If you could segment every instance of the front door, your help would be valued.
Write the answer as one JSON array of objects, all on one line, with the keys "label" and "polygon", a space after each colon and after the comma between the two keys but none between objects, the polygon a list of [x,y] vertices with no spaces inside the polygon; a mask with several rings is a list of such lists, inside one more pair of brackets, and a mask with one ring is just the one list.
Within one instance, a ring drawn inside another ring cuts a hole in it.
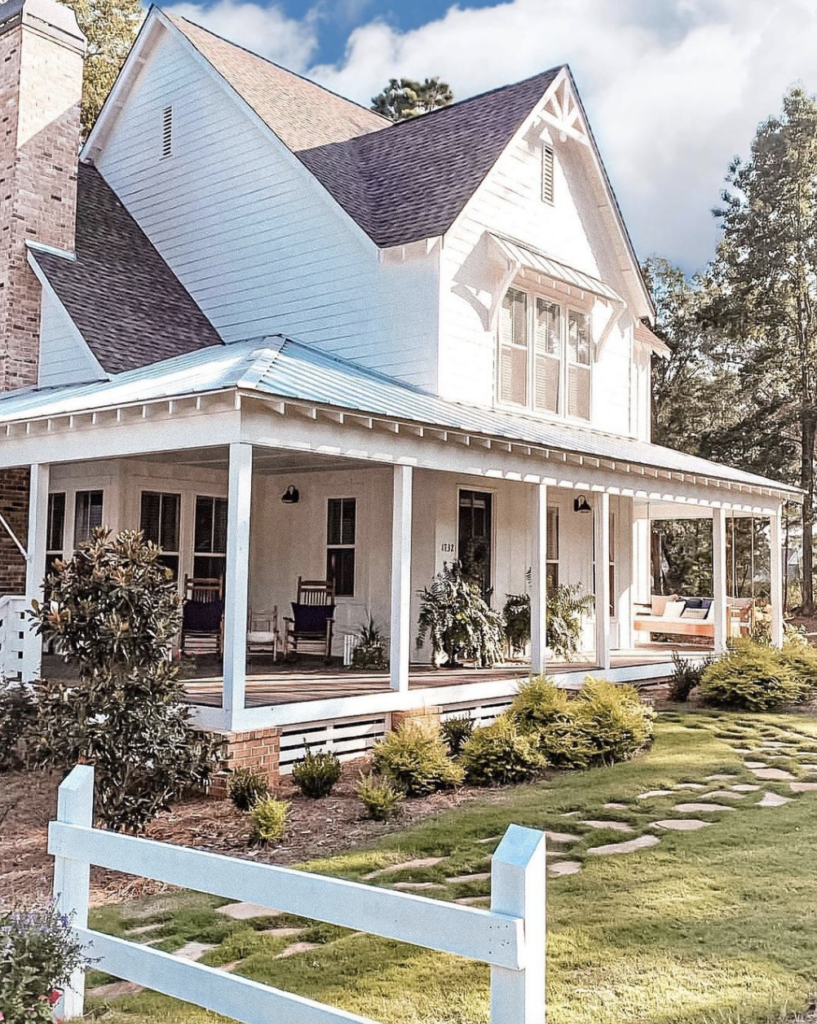
[{"label": "front door", "polygon": [[491,493],[466,490],[460,490],[459,496],[458,541],[458,557],[463,567],[478,583],[486,596],[490,593],[492,585],[492,501],[493,497]]}]

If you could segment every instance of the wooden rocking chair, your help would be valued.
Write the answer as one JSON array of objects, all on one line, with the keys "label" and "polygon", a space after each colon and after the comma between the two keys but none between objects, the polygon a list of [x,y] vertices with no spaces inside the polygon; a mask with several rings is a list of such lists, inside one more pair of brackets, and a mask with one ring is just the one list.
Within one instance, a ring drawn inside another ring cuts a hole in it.
[{"label": "wooden rocking chair", "polygon": [[297,602],[292,602],[292,617],[284,617],[285,629],[284,651],[286,658],[294,660],[300,654],[315,654],[323,657],[327,665],[331,660],[335,607],[335,588],[333,580],[306,580],[298,577]]},{"label": "wooden rocking chair", "polygon": [[219,657],[223,656],[223,619],[224,613],[223,580],[214,578],[197,578],[185,576],[180,651],[181,655],[215,655]]}]

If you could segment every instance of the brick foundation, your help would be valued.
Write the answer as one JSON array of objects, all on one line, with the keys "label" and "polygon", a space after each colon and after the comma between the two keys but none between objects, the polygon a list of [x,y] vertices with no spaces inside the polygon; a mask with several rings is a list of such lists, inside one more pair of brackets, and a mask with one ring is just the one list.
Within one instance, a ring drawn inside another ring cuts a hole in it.
[{"label": "brick foundation", "polygon": [[393,712],[391,714],[391,729],[394,730],[400,725],[408,721],[413,721],[419,724],[427,724],[430,726],[439,726],[441,722],[441,715],[442,709],[436,705],[426,707]]},{"label": "brick foundation", "polygon": [[225,755],[220,770],[213,779],[209,792],[212,797],[222,799],[228,795],[227,784],[230,773],[240,768],[252,768],[265,774],[271,790],[277,788],[280,781],[279,763],[280,757],[280,733],[278,729],[264,729],[238,733],[231,732],[217,734],[223,738],[225,746]]}]

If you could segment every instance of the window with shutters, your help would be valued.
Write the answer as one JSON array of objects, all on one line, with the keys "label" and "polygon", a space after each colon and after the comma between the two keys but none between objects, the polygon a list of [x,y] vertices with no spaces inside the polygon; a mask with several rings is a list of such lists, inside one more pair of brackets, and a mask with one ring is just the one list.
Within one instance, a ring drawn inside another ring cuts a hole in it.
[{"label": "window with shutters", "polygon": [[75,498],[74,547],[78,548],[81,544],[90,538],[94,529],[101,526],[103,521],[103,504],[104,496],[101,490],[93,491],[77,491]]},{"label": "window with shutters", "polygon": [[528,409],[533,411],[588,421],[591,417],[592,341],[589,314],[560,304],[551,297],[533,294],[511,286],[504,297],[499,315],[499,338],[497,394],[499,403]]},{"label": "window with shutters", "polygon": [[354,596],[355,588],[356,501],[354,498],[334,498],[328,500],[327,513],[327,564],[326,578],[335,582],[335,596]]},{"label": "window with shutters", "polygon": [[225,575],[227,543],[227,520],[228,504],[226,498],[203,496],[197,496],[195,511],[193,576],[198,579],[224,579]]},{"label": "window with shutters", "polygon": [[142,492],[140,528],[146,540],[153,543],[162,549],[160,562],[171,570],[174,579],[178,578],[179,567],[180,533],[180,495],[171,493]]},{"label": "window with shutters", "polygon": [[554,201],[554,150],[548,145],[543,145],[542,150],[542,200],[547,203],[552,205]]}]

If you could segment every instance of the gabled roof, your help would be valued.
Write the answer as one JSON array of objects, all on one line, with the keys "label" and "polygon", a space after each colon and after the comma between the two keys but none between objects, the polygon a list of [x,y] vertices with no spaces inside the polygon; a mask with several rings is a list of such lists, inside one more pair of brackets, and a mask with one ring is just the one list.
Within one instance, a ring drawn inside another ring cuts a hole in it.
[{"label": "gabled roof", "polygon": [[178,16],[163,14],[172,23],[312,173],[359,226],[382,248],[443,235],[458,215],[560,71],[559,66],[514,85],[502,87],[403,122],[395,124]]},{"label": "gabled roof", "polygon": [[441,399],[424,390],[280,335],[245,341],[189,354],[124,374],[109,381],[44,389],[31,388],[0,395],[0,423],[51,417],[153,401],[235,389],[401,421],[590,457],[785,492],[796,497],[799,489],[737,469],[643,441],[606,434],[596,430]]},{"label": "gabled roof", "polygon": [[347,140],[356,136],[388,127],[392,123],[377,113],[340,96],[233,43],[181,17],[163,12],[165,16],[213,66],[291,151],[295,151]]},{"label": "gabled roof", "polygon": [[34,248],[32,255],[104,371],[115,374],[221,343],[220,336],[94,166],[80,163],[78,173],[76,260]]}]

